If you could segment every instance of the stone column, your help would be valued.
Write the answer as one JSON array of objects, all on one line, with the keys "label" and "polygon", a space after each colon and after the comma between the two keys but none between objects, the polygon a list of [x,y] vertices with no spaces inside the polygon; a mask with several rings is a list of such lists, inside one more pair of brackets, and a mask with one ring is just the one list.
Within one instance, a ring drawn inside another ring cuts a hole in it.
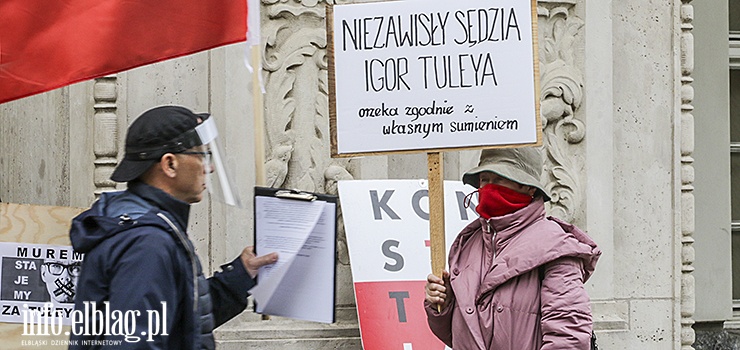
[{"label": "stone column", "polygon": [[93,121],[94,135],[93,151],[95,156],[94,163],[94,182],[95,188],[94,192],[96,199],[104,191],[114,190],[116,187],[116,182],[112,181],[110,177],[116,167],[119,147],[118,130],[119,129],[117,111],[117,75],[110,75],[102,78],[95,79],[93,87],[94,109]]},{"label": "stone column", "polygon": [[692,326],[694,322],[693,318],[695,303],[695,287],[693,273],[694,269],[692,265],[695,257],[693,245],[694,221],[694,198],[693,191],[694,173],[692,156],[694,149],[694,124],[692,103],[694,95],[692,84],[693,80],[691,76],[694,66],[693,24],[693,7],[690,0],[682,0],[680,4],[680,61],[681,75],[680,98],[681,102],[680,113],[680,141],[681,169],[680,173],[681,183],[681,218],[680,222],[681,242],[681,284],[680,292],[681,310],[680,314],[681,334],[681,350],[693,350],[695,335]]}]

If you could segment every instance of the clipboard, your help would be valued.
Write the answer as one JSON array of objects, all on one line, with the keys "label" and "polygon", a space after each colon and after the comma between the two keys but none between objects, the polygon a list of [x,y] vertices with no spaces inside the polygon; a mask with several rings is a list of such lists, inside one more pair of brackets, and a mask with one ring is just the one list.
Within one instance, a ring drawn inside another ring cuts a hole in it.
[{"label": "clipboard", "polygon": [[257,313],[325,323],[335,323],[336,289],[337,196],[307,192],[290,189],[254,187],[254,238],[255,254],[260,255],[275,251],[279,253],[278,263],[260,269],[257,279],[258,283],[250,292],[255,302],[254,309]]}]

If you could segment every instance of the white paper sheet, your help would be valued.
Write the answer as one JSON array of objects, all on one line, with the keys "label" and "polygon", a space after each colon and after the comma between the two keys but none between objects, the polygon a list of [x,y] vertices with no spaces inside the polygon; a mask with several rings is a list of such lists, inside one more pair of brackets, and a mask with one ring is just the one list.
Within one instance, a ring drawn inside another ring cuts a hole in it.
[{"label": "white paper sheet", "polygon": [[303,201],[264,196],[256,196],[255,213],[256,251],[258,255],[278,251],[279,257],[277,264],[259,269],[258,284],[249,291],[256,303],[258,312],[267,314],[328,323],[333,322],[334,310],[334,270],[335,242],[334,238],[336,207],[335,203],[320,201]]},{"label": "white paper sheet", "polygon": [[315,227],[304,244],[295,257],[294,261],[285,273],[281,281],[266,304],[257,304],[257,311],[266,314],[289,317],[317,322],[332,323],[334,318],[334,274],[335,248],[334,229],[336,217],[335,203],[321,202],[325,207]]}]

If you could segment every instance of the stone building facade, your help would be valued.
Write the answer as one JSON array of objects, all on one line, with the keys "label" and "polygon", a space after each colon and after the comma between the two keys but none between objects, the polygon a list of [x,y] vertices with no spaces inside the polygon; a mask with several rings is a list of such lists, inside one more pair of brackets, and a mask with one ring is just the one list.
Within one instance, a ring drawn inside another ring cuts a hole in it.
[{"label": "stone building facade", "polygon": [[[727,18],[727,2],[712,0],[697,5],[690,0],[537,0],[543,132],[547,158],[544,180],[552,200],[548,212],[583,227],[605,251],[594,277],[588,284],[600,346],[604,349],[691,349],[695,339],[694,324],[698,321],[714,332],[732,320],[730,225],[729,212],[729,159],[722,157],[729,109],[718,108],[729,91],[711,82],[725,83],[714,64],[727,58],[727,39],[697,43],[694,34],[714,38],[728,33],[720,24]],[[108,178],[123,153],[125,129],[142,111],[159,104],[180,104],[216,115],[224,140],[225,155],[241,181],[240,196],[250,199],[255,181],[253,81],[244,65],[244,45],[233,45],[116,74],[0,105],[0,199],[6,202],[86,207],[102,192],[121,188]],[[273,186],[336,194],[336,180],[348,179],[426,178],[426,154],[336,159],[330,158],[325,3],[317,0],[262,0],[262,71],[264,86],[264,118],[265,162],[288,170]],[[249,311],[217,331],[221,349],[259,348],[272,349],[361,349],[346,243],[340,229],[338,247],[337,324],[323,325],[276,318],[264,320]],[[252,238],[252,208],[235,209],[208,200],[194,207],[191,228],[195,244],[207,271],[236,255]],[[477,151],[445,152],[445,178],[456,179],[477,161]],[[719,110],[695,111],[696,85],[707,89],[699,103]],[[701,213],[720,215],[702,226],[696,226]],[[706,63],[700,75],[710,81],[694,82],[699,63]],[[708,168],[696,169],[702,159],[712,159]],[[716,181],[696,178],[701,172],[717,177]],[[708,158],[698,159],[694,150],[700,148]],[[695,19],[700,10],[707,17]],[[700,45],[711,50],[697,52]]]}]

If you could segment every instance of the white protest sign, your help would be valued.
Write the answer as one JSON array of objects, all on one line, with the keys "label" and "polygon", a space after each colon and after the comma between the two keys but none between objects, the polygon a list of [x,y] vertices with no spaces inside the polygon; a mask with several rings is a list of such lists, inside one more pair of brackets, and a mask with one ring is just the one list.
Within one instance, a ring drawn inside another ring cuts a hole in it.
[{"label": "white protest sign", "polygon": [[76,252],[69,246],[61,246],[41,244],[6,242],[0,242],[0,322],[19,323],[59,324],[70,325],[76,291],[77,282],[84,254]]},{"label": "white protest sign", "polygon": [[[429,330],[423,305],[426,276],[431,273],[430,264],[428,210],[428,193],[426,180],[367,180],[363,181],[339,181],[339,192],[352,270],[363,348],[369,350],[406,349],[442,350],[446,347]],[[465,196],[476,189],[456,181],[445,181],[445,224],[447,248],[451,245],[458,232],[478,216],[474,209],[477,202],[476,197],[467,209],[464,205]]]},{"label": "white protest sign", "polygon": [[487,148],[504,145],[537,145],[541,137],[538,100],[538,62],[536,54],[536,7],[533,0],[466,0],[458,1],[436,0],[405,0],[328,6],[329,34],[330,111],[332,124],[332,154],[338,156],[376,153],[421,151],[462,148]]}]

